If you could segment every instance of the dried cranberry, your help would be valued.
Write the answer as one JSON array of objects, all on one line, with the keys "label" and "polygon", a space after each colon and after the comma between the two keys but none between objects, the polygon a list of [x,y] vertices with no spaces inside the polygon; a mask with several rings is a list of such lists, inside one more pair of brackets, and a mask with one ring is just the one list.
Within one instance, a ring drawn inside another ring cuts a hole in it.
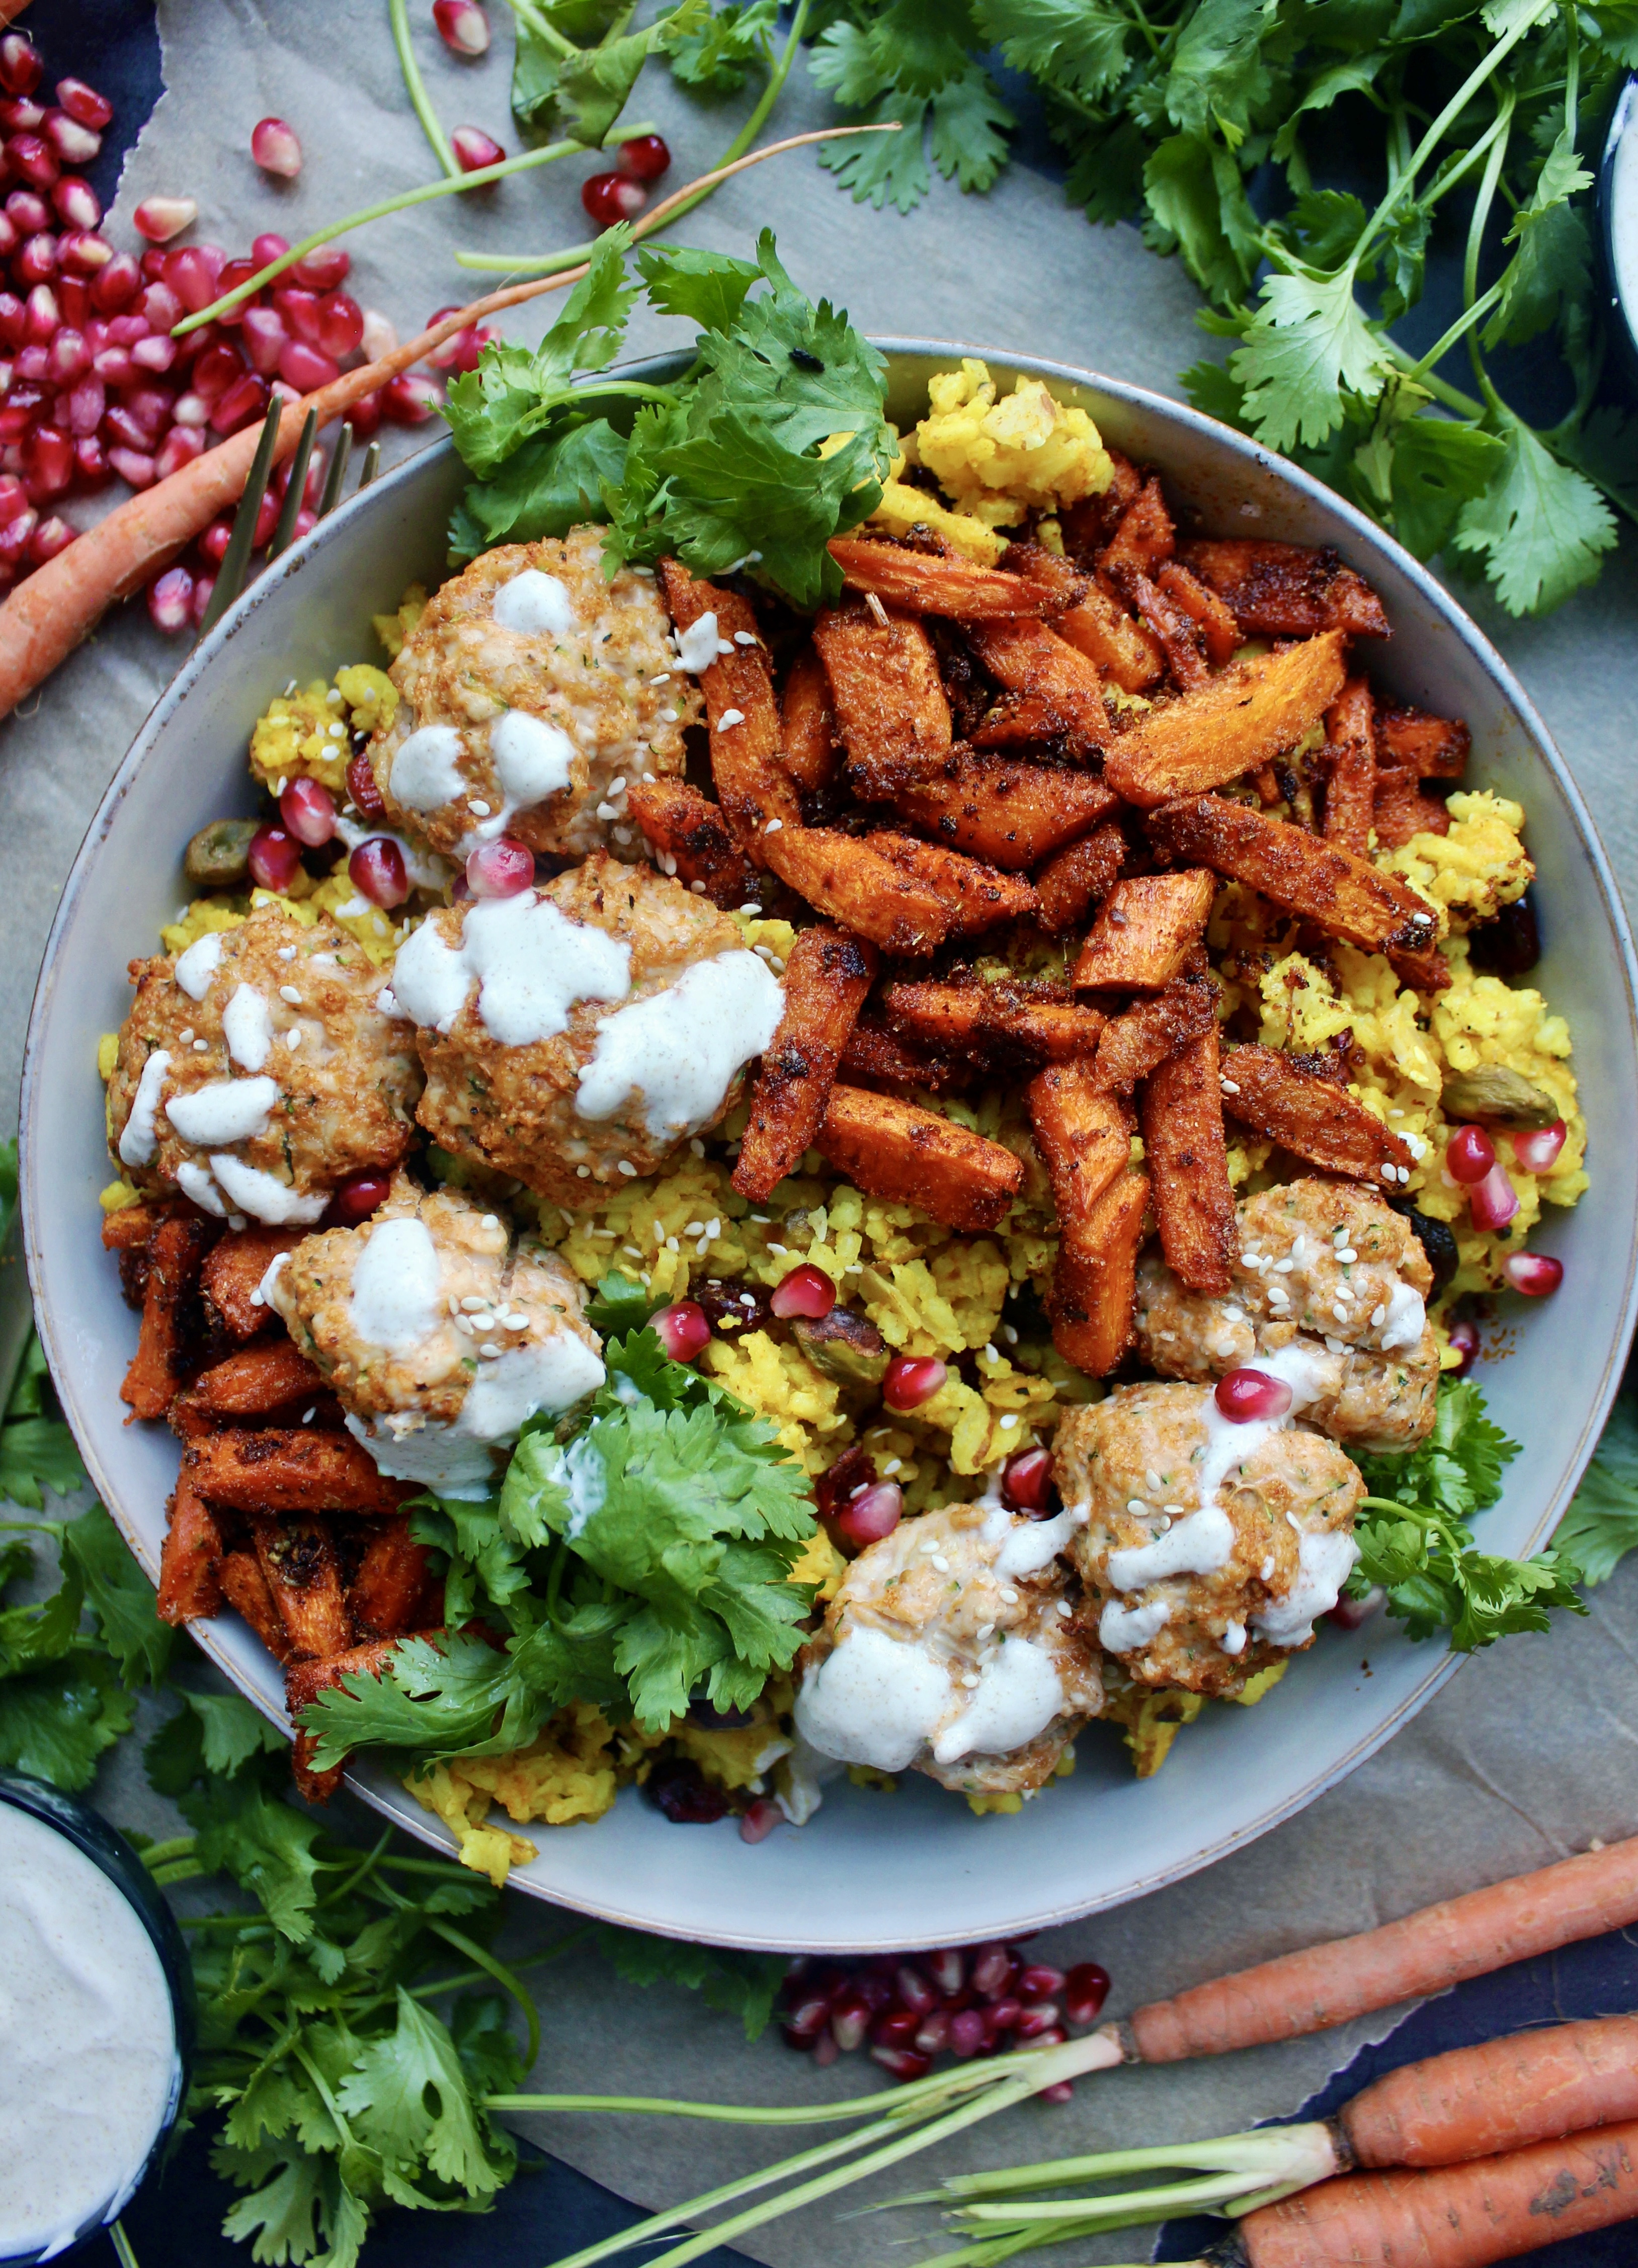
[{"label": "dried cranberry", "polygon": [[698,1765],[690,1759],[675,1758],[661,1763],[651,1772],[644,1791],[647,1798],[671,1823],[712,1823],[726,1815],[728,1807],[725,1793],[706,1782]]}]

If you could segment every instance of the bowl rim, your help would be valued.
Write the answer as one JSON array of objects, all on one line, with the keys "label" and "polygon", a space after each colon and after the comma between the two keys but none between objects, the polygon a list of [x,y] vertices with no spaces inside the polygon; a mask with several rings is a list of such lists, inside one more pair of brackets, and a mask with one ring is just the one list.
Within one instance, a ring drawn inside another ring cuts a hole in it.
[{"label": "bowl rim", "polygon": [[[1185,403],[1094,371],[994,346],[874,335],[869,341],[884,357],[951,367],[968,357],[1064,387],[1089,389],[1130,409],[1189,431],[1248,471],[1271,476],[1344,523],[1368,552],[1388,553],[1392,563],[1500,691],[1562,796],[1587,858],[1624,980],[1629,1046],[1638,1062],[1638,954],[1624,906],[1587,803],[1533,703],[1491,641],[1427,567],[1349,500],[1277,453]],[[74,919],[104,839],[158,736],[204,674],[216,667],[255,612],[362,511],[389,508],[389,499],[454,452],[449,437],[412,454],[342,504],[261,575],[184,661],[149,712],[105,792],[74,860],[48,936],[30,1012],[21,1085],[22,1227],[31,1295],[43,1269],[42,1174],[35,1167],[34,1123],[41,1108],[41,1038],[53,1005],[57,940]],[[1019,1931],[1048,1928],[1153,1894],[1242,1849],[1308,1807],[1352,1773],[1415,1716],[1469,1658],[1447,1650],[1436,1655],[1390,1714],[1296,1786],[1180,1860],[1163,1862],[1113,1896],[1041,1906],[1017,1922]],[[1628,1224],[1620,1324],[1611,1339],[1580,1436],[1524,1548],[1533,1551],[1558,1523],[1595,1449],[1620,1383],[1638,1317],[1638,1218]],[[56,1320],[39,1307],[36,1322],[63,1407],[92,1481],[151,1580],[158,1581],[158,1561],[122,1519],[118,1490],[95,1448]],[[531,1896],[653,1933],[748,1948],[786,1950],[764,1931],[744,1927],[686,1931],[632,1911],[612,1881],[598,1898],[534,1882],[520,1869],[512,1884]],[[369,1766],[347,1770],[346,1786],[380,1815],[436,1849],[449,1848],[447,1830]],[[659,381],[689,365],[690,357],[678,352],[646,356],[619,366],[622,373]],[[190,1635],[237,1688],[241,1679],[210,1625],[190,1624]],[[254,1703],[290,1729],[289,1717],[258,1691]],[[858,1950],[894,1950],[897,1938]]]},{"label": "bowl rim", "polygon": [[1598,165],[1596,193],[1600,249],[1608,312],[1615,328],[1629,386],[1638,383],[1638,305],[1629,307],[1622,293],[1615,244],[1615,173],[1620,148],[1628,133],[1638,136],[1638,70],[1627,77],[1614,104]]}]

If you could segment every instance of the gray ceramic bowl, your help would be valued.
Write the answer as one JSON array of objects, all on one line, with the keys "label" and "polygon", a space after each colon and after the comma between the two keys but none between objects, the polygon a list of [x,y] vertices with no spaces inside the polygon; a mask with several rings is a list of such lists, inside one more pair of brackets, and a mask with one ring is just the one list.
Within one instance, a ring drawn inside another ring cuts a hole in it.
[{"label": "gray ceramic bowl", "polygon": [[[1446,1652],[1375,1624],[1365,1679],[1359,1642],[1330,1627],[1256,1710],[1208,1710],[1155,1779],[1137,1782],[1112,1731],[1083,1736],[1077,1773],[1014,1818],[974,1818],[961,1801],[912,1774],[890,1801],[841,1783],[811,1825],[747,1847],[731,1822],[679,1830],[629,1791],[596,1826],[532,1830],[540,1856],[513,1878],[530,1893],[650,1931],[771,1949],[890,1948],[1015,1934],[1123,1902],[1205,1867],[1299,1810],[1368,1757],[1420,1708],[1457,1666]],[[265,575],[184,666],[122,764],[65,887],[34,1004],[24,1079],[24,1199],[28,1268],[52,1369],[91,1477],[150,1575],[155,1576],[178,1450],[161,1427],[126,1428],[118,1391],[135,1329],[99,1239],[95,1194],[111,1173],[102,1141],[96,1042],[126,1012],[125,961],[146,951],[186,892],[178,862],[188,836],[210,818],[252,806],[244,754],[251,725],[274,692],[374,651],[369,615],[394,608],[406,583],[444,572],[443,530],[462,471],[448,446],[421,453],[336,513]],[[1524,1447],[1482,1532],[1494,1550],[1523,1555],[1552,1532],[1592,1450],[1618,1381],[1634,1316],[1638,1102],[1633,947],[1604,857],[1580,797],[1521,689],[1472,622],[1403,551],[1317,482],[1187,408],[1089,374],[992,354],[998,376],[1027,369],[1088,410],[1110,442],[1162,469],[1174,494],[1214,530],[1333,545],[1381,592],[1396,634],[1372,669],[1387,691],[1470,722],[1475,777],[1525,803],[1547,944],[1538,981],[1574,1027],[1595,1183],[1576,1211],[1552,1219],[1537,1241],[1563,1258],[1568,1275],[1558,1299],[1511,1319],[1506,1355],[1482,1372],[1494,1417]],[[207,1652],[271,1718],[283,1718],[280,1671],[247,1628],[229,1615],[196,1628]],[[925,410],[926,378],[971,349],[883,342],[892,357],[889,412],[902,426]],[[444,1830],[395,1784],[365,1768],[352,1784],[379,1810],[435,1845]]]}]

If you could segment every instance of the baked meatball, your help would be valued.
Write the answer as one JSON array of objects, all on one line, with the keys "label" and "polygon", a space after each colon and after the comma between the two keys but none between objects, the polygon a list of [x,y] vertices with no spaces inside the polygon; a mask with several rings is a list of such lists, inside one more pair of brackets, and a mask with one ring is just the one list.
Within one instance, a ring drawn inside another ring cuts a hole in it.
[{"label": "baked meatball", "polygon": [[684,1139],[719,1122],[735,1099],[745,1064],[768,1045],[783,1009],[782,986],[728,917],[671,879],[598,855],[537,892],[435,909],[397,954],[391,988],[399,1012],[414,1021],[427,1081],[418,1116],[443,1147],[484,1163],[565,1207],[595,1202],[599,1186],[653,1171]]},{"label": "baked meatball", "polygon": [[241,926],[205,933],[179,954],[131,962],[136,998],[122,1027],[107,1101],[109,1147],[135,1185],[154,1193],[177,1189],[210,1213],[281,1225],[316,1221],[341,1179],[365,1167],[392,1169],[409,1148],[423,1074],[405,1030],[380,1010],[383,978],[352,939],[327,920],[305,928],[277,906],[260,906]]},{"label": "baked meatball", "polygon": [[946,1786],[967,1793],[1032,1793],[1049,1778],[1070,1740],[1103,1702],[1096,1646],[1074,1618],[1074,1581],[1061,1557],[1081,1515],[1072,1511],[1038,1522],[1016,1516],[998,1504],[953,1505],[907,1521],[855,1559],[827,1609],[823,1631],[805,1651],[793,1721],[802,1740],[823,1755],[894,1772],[913,1765]]},{"label": "baked meatball", "polygon": [[[1068,1552],[1091,1597],[1083,1611],[1105,1653],[1118,1657],[1135,1682],[1216,1694],[1236,1691],[1252,1671],[1311,1641],[1313,1621],[1333,1607],[1357,1557],[1351,1522],[1366,1485],[1355,1464],[1333,1442],[1286,1418],[1236,1423],[1221,1415],[1211,1388],[1168,1382],[1119,1388],[1103,1401],[1070,1412],[1055,1440],[1055,1476],[1066,1503],[1082,1516]],[[1293,1412],[1302,1406],[1304,1355],[1290,1349],[1267,1364],[1293,1388]]]},{"label": "baked meatball", "polygon": [[1310,1178],[1260,1192],[1236,1207],[1239,1251],[1229,1295],[1214,1299],[1188,1292],[1157,1253],[1147,1256],[1140,1270],[1137,1296],[1137,1340],[1145,1359],[1164,1376],[1212,1378],[1297,1344],[1310,1359],[1313,1385],[1304,1413],[1307,1422],[1337,1439],[1377,1453],[1407,1449],[1426,1437],[1434,1424],[1440,1359],[1424,1306],[1433,1279],[1426,1255],[1409,1225],[1373,1193],[1354,1185]]},{"label": "baked meatball", "polygon": [[368,755],[390,817],[439,852],[463,859],[474,846],[505,832],[539,851],[579,858],[601,847],[635,861],[644,855],[639,830],[624,821],[626,785],[645,777],[681,777],[685,762],[682,729],[700,717],[700,694],[679,663],[656,579],[648,572],[624,569],[608,582],[601,571],[602,529],[587,526],[559,538],[490,550],[434,594],[388,673],[402,696],[391,724],[375,735]]},{"label": "baked meatball", "polygon": [[513,1245],[500,1219],[454,1188],[424,1193],[401,1174],[387,1202],[363,1226],[309,1236],[272,1264],[263,1283],[264,1295],[342,1402],[347,1425],[387,1475],[426,1484],[447,1498],[482,1498],[498,1484],[500,1455],[530,1417],[558,1414],[603,1382],[599,1339],[583,1319],[580,1287],[557,1256],[539,1247]]}]

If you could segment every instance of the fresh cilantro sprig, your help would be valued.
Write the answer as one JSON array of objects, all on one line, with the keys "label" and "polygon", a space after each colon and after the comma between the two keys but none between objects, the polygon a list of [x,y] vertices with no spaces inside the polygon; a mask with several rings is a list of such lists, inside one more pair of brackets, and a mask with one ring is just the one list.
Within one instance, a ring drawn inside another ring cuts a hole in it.
[{"label": "fresh cilantro sprig", "polygon": [[1413,1452],[1391,1455],[1354,1454],[1371,1490],[1355,1516],[1354,1533],[1361,1554],[1347,1590],[1359,1598],[1378,1585],[1385,1593],[1388,1610],[1418,1640],[1448,1630],[1454,1651],[1471,1652],[1511,1632],[1546,1630],[1550,1609],[1587,1612],[1573,1587],[1579,1571],[1557,1547],[1523,1562],[1479,1550],[1469,1521],[1499,1498],[1504,1466],[1518,1453],[1516,1446],[1485,1416],[1483,1395],[1472,1381],[1441,1380],[1434,1427]]},{"label": "fresh cilantro sprig", "polygon": [[[457,448],[474,475],[450,529],[454,556],[466,558],[498,543],[558,535],[587,519],[608,523],[604,553],[609,568],[675,555],[701,576],[747,565],[800,606],[838,595],[842,581],[825,544],[874,510],[893,449],[882,416],[884,362],[828,302],[810,303],[778,262],[771,232],[762,233],[755,263],[704,251],[645,247],[638,259],[640,283],[626,277],[630,231],[621,225],[598,240],[589,268],[536,350],[493,341],[474,370],[452,384],[445,410]],[[668,387],[602,376],[619,353],[632,306],[646,290],[651,306],[697,326],[694,366]]]},{"label": "fresh cilantro sprig", "polygon": [[[988,188],[1005,163],[1012,120],[987,65],[992,54],[1035,80],[1069,165],[1067,195],[1098,222],[1138,217],[1153,250],[1179,257],[1210,303],[1204,326],[1233,343],[1227,364],[1197,364],[1182,380],[1198,405],[1295,458],[1387,526],[1414,553],[1482,571],[1510,613],[1543,612],[1596,578],[1622,518],[1638,520],[1638,437],[1631,422],[1594,404],[1604,355],[1603,315],[1590,228],[1592,179],[1612,101],[1638,56],[1638,33],[1627,0],[1492,0],[1447,6],[1310,5],[1303,0],[830,0],[812,56],[812,74],[847,113],[903,122],[901,134],[827,147],[820,158],[859,199],[909,210],[928,190],[931,162],[965,188]],[[1508,403],[1494,357],[1552,333],[1566,369],[1568,412],[1551,428],[1533,428]],[[1460,313],[1438,341],[1412,347],[1398,334],[1422,298],[1432,230],[1454,219],[1466,234]],[[1378,148],[1374,202],[1314,180],[1329,141]],[[1443,364],[1457,348],[1469,358],[1471,383],[1455,385]]]},{"label": "fresh cilantro sprig", "polygon": [[599,1292],[605,1312],[622,1306],[631,1327],[607,1342],[608,1378],[570,1439],[541,1424],[523,1434],[498,1498],[479,1505],[427,1499],[415,1515],[417,1535],[445,1554],[446,1639],[402,1643],[383,1677],[355,1676],[319,1697],[304,1715],[321,1766],[368,1746],[417,1758],[505,1752],[527,1744],[552,1712],[578,1698],[658,1733],[683,1713],[697,1691],[719,1709],[749,1707],[771,1675],[789,1668],[802,1642],[813,1592],[789,1574],[815,1525],[809,1481],[767,1427],[714,1383],[668,1358],[653,1333],[642,1327],[623,1279],[610,1279]]},{"label": "fresh cilantro sprig", "polygon": [[1589,1587],[1606,1581],[1624,1557],[1638,1545],[1638,1400],[1625,1393],[1615,1403],[1597,1451],[1553,1538],[1554,1547],[1575,1565]]}]

